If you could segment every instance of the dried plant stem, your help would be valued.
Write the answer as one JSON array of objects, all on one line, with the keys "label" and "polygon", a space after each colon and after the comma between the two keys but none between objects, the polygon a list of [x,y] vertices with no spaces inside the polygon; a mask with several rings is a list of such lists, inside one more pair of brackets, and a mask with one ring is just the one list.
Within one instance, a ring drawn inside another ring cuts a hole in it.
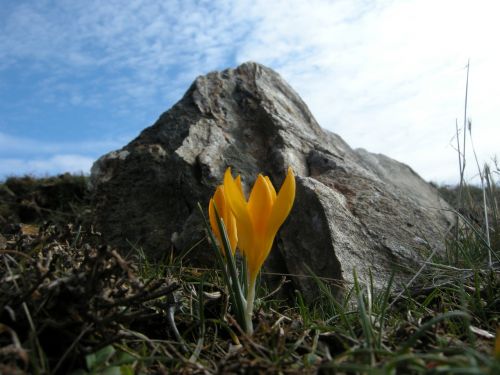
[{"label": "dried plant stem", "polygon": [[492,266],[492,262],[490,234],[489,222],[488,213],[488,209],[486,193],[485,176],[489,167],[485,164],[483,171],[479,165],[479,161],[475,149],[472,136],[472,125],[470,120],[469,123],[469,127],[468,127],[471,145],[471,146],[480,178],[482,194],[483,202],[483,208],[485,228],[484,227],[485,235],[485,240],[488,246],[488,265],[490,269]]},{"label": "dried plant stem", "polygon": [[460,150],[460,142],[458,124],[456,120],[457,149],[458,149],[459,163],[460,180],[459,184],[458,209],[464,208],[463,205],[463,192],[465,185],[464,177],[466,164],[466,138],[467,116],[468,94],[469,70],[470,63],[469,59],[466,66],[467,70],[465,93],[464,111],[463,132],[463,137],[462,150]]}]

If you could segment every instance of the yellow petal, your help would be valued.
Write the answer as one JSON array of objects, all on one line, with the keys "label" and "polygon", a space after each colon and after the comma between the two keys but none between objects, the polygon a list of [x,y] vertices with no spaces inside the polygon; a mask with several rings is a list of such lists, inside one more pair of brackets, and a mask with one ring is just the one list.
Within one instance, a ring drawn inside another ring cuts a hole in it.
[{"label": "yellow petal", "polygon": [[244,196],[242,192],[240,175],[235,181],[232,176],[230,167],[228,167],[224,175],[224,186],[227,197],[231,208],[235,214],[244,212],[248,209],[246,207],[247,203]]},{"label": "yellow petal", "polygon": [[263,176],[259,174],[250,194],[248,205],[248,209],[252,222],[254,231],[256,236],[260,236],[264,234],[271,211],[272,207],[272,196],[267,182]]},{"label": "yellow petal", "polygon": [[227,221],[228,235],[229,240],[232,251],[234,255],[236,250],[238,240],[236,220],[231,211]]},{"label": "yellow petal", "polygon": [[[241,180],[241,175],[238,175],[235,180],[234,180],[243,199],[245,199],[244,193]],[[237,228],[238,224],[233,214],[235,230],[237,233]],[[244,253],[243,249],[241,247],[240,249],[241,253]],[[229,204],[228,203],[228,208],[231,210],[229,206]],[[243,227],[242,231],[246,230]],[[249,248],[248,247],[249,245],[245,247]],[[238,241],[238,239],[235,240]],[[245,244],[242,245],[245,246]]]},{"label": "yellow petal", "polygon": [[269,178],[259,175],[252,189],[248,203],[245,198],[241,184],[241,177],[233,178],[229,167],[224,174],[224,192],[226,201],[235,217],[237,232],[238,247],[246,257],[251,280],[255,280],[272,247],[275,236],[279,228],[283,223],[291,210],[295,196],[295,179],[292,169],[288,169],[287,176],[279,193],[277,194]]},{"label": "yellow petal", "polygon": [[227,231],[228,225],[228,219],[232,214],[232,213],[226,201],[224,189],[223,185],[220,185],[217,189],[214,198],[218,212],[222,220],[223,220]]},{"label": "yellow petal", "polygon": [[212,231],[216,237],[219,241],[220,244],[221,242],[220,233],[218,227],[215,212],[214,205],[215,203],[213,198],[211,198],[209,204],[209,209],[208,207],[209,215],[209,219],[212,230]]},{"label": "yellow petal", "polygon": [[[223,212],[222,213],[221,217],[224,223],[229,241],[233,255],[235,253],[237,244],[237,233],[236,220],[231,210],[227,201],[226,194],[223,185],[220,185],[216,192],[216,207],[221,207],[219,212]],[[220,205],[217,201],[218,197],[220,200]]]},{"label": "yellow petal", "polygon": [[226,199],[236,219],[239,248],[244,253],[252,247],[253,229],[252,224],[246,201],[242,192],[241,186],[241,182],[239,183],[233,179],[230,168],[228,168],[225,173],[224,178],[224,186]]},{"label": "yellow petal", "polygon": [[[287,176],[279,193],[273,201],[269,219],[268,219],[264,233],[259,233],[259,235],[255,237],[253,246],[255,250],[252,254],[253,256],[249,265],[249,269],[250,277],[256,277],[261,268],[268,256],[273,244],[277,231],[288,215],[292,207],[295,196],[295,180],[292,169],[290,167],[288,170]],[[270,191],[275,191],[273,186],[269,178],[265,179]]]},{"label": "yellow petal", "polygon": [[217,188],[213,198],[217,211],[220,216],[220,217],[224,217],[225,209],[226,203],[225,205],[225,200],[223,186],[219,185]]},{"label": "yellow petal", "polygon": [[219,230],[217,223],[215,209],[224,224],[233,255],[235,251],[237,243],[237,231],[235,218],[226,201],[225,193],[223,185],[217,186],[217,188],[213,198],[210,200],[209,209],[209,216],[210,224],[219,244],[219,248],[223,249],[222,240],[222,236]]},{"label": "yellow petal", "polygon": [[268,235],[274,238],[279,228],[283,223],[289,214],[294,202],[296,185],[295,184],[295,178],[292,169],[288,167],[288,172],[284,182],[278,194],[273,206],[271,214],[269,220],[267,224],[267,231]]},{"label": "yellow petal", "polygon": [[252,249],[250,253],[246,254],[249,273],[251,279],[255,280],[272,247],[272,245],[275,237],[264,234],[255,237]]},{"label": "yellow petal", "polygon": [[276,192],[274,187],[271,181],[268,176],[266,176],[264,177],[268,185],[269,189],[271,193],[272,201],[274,203],[276,199]]},{"label": "yellow petal", "polygon": [[237,186],[242,196],[244,197],[244,193],[241,181],[241,175],[238,175],[236,179],[235,180]]}]

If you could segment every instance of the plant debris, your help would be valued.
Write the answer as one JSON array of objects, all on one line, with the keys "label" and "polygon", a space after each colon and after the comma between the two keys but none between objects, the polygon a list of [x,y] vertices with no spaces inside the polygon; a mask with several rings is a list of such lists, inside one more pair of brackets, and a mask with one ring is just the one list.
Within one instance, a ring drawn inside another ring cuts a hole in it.
[{"label": "plant debris", "polygon": [[2,335],[0,342],[4,348],[0,353],[2,363],[11,360],[22,368],[26,366],[25,353],[19,350],[4,350],[17,342],[35,340],[34,344],[41,352],[36,360],[42,368],[46,366],[56,372],[65,373],[76,366],[83,366],[82,359],[85,355],[117,342],[124,336],[126,327],[148,323],[149,327],[156,322],[156,329],[165,331],[169,328],[162,322],[173,300],[171,296],[180,286],[168,277],[145,280],[138,277],[135,263],[125,259],[116,251],[91,239],[87,243],[87,237],[99,237],[94,233],[84,233],[81,227],[47,225],[39,228],[36,235],[33,230],[25,231],[21,225],[6,240],[7,248],[0,251],[3,255],[0,265],[0,315],[4,330],[8,335]]},{"label": "plant debris", "polygon": [[[500,323],[500,270],[476,268],[470,260],[478,256],[481,242],[467,236],[468,242],[450,243],[462,250],[460,261],[468,267],[435,258],[411,285],[399,292],[391,285],[379,292],[365,282],[347,291],[343,300],[333,296],[326,280],[314,276],[321,297],[312,303],[306,303],[298,290],[294,300],[280,300],[276,290],[268,293],[260,286],[253,322],[255,329],[253,335],[247,335],[237,323],[219,271],[184,267],[181,260],[166,255],[162,262],[152,263],[142,255],[140,249],[135,254],[123,254],[103,242],[101,235],[93,230],[88,197],[75,195],[74,184],[82,187],[80,177],[67,176],[59,179],[12,179],[0,189],[0,374],[211,374],[215,373],[346,374],[374,374],[397,373],[408,374],[451,373],[500,374],[500,361],[493,356],[496,330]],[[38,198],[46,185],[65,183],[70,192],[61,193],[60,187],[52,187],[64,201],[56,203]],[[24,217],[21,209],[27,199],[37,204],[37,215]]]}]

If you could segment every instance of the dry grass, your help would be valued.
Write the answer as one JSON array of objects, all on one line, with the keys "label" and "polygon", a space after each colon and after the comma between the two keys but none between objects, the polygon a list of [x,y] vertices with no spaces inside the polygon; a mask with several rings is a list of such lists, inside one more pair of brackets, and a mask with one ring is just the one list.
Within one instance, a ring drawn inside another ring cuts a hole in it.
[{"label": "dry grass", "polygon": [[[218,271],[185,268],[175,258],[152,264],[138,254],[127,258],[103,244],[98,233],[93,233],[86,218],[90,213],[87,196],[74,193],[85,186],[83,177],[67,177],[49,181],[64,181],[65,187],[51,187],[52,191],[59,191],[57,206],[43,204],[40,195],[48,181],[29,178],[9,181],[0,188],[11,198],[2,200],[2,235],[0,239],[0,373],[61,374],[258,373],[391,374],[500,374],[499,362],[492,357],[493,339],[500,317],[500,272],[496,261],[489,269],[484,241],[484,226],[480,220],[449,241],[449,258],[432,260],[409,289],[401,290],[390,284],[383,290],[376,290],[369,284],[356,283],[341,301],[330,293],[327,280],[317,278],[318,298],[312,303],[306,303],[298,291],[292,300],[263,298],[269,293],[261,287],[254,320],[255,334],[246,336],[235,321]],[[29,222],[20,225],[21,210],[28,198],[40,208]],[[453,203],[455,188],[440,188]],[[494,260],[500,253],[497,243],[491,242]],[[492,224],[489,228],[492,234],[500,228]]]}]

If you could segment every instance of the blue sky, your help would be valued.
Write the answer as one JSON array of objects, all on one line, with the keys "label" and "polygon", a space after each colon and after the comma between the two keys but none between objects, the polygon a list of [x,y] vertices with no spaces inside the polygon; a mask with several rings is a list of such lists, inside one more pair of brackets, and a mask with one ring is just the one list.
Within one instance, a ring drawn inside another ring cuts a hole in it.
[{"label": "blue sky", "polygon": [[[426,179],[441,182],[454,182],[457,178],[457,156],[452,146],[456,119],[462,124],[466,62],[471,59],[469,114],[472,120],[475,146],[481,161],[487,161],[500,152],[500,52],[498,45],[500,4],[493,0],[447,0],[313,1],[145,0],[128,1],[66,0],[0,0],[0,178],[10,175],[29,173],[41,175],[65,172],[88,172],[93,161],[106,152],[122,147],[175,103],[197,76],[252,60],[268,65],[279,72],[305,100],[321,126],[340,135],[352,146],[382,153],[408,164]],[[471,157],[469,176],[476,174]]]}]

